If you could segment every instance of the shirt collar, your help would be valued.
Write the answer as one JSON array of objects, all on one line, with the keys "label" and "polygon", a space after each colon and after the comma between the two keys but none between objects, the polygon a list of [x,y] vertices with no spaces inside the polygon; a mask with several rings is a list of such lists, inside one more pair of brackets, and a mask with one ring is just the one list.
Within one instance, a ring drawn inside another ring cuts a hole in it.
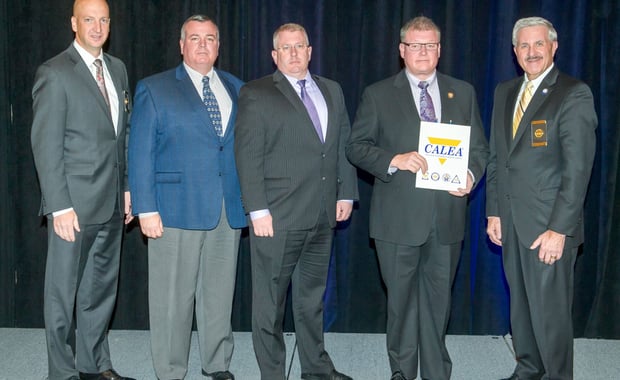
[{"label": "shirt collar", "polygon": [[101,49],[99,55],[95,57],[87,51],[75,40],[74,39],[73,45],[84,62],[88,65],[92,65],[96,59],[100,59],[104,62],[103,56],[103,52]]}]

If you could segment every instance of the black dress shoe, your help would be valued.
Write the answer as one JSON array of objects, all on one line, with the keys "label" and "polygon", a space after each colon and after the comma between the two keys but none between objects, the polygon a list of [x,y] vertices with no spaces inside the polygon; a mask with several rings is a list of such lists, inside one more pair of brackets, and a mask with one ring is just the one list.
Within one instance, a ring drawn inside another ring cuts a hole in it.
[{"label": "black dress shoe", "polygon": [[100,373],[91,374],[93,373],[84,373],[80,372],[79,375],[80,380],[137,380],[129,377],[124,377],[120,375],[113,369],[109,369]]},{"label": "black dress shoe", "polygon": [[401,371],[397,371],[393,373],[390,379],[391,380],[407,380],[406,378]]},{"label": "black dress shoe", "polygon": [[339,372],[334,369],[330,374],[318,374],[306,373],[301,375],[302,380],[353,380],[352,378],[344,374]]},{"label": "black dress shoe", "polygon": [[227,371],[219,371],[211,373],[206,373],[203,369],[203,374],[207,376],[209,376],[214,380],[234,380],[235,378],[233,374],[231,372]]}]

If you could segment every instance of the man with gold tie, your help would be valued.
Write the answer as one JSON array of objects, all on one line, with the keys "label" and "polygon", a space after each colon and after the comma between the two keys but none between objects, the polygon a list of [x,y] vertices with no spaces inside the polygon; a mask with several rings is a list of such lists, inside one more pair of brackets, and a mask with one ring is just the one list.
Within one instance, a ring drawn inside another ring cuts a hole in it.
[{"label": "man with gold tie", "polygon": [[503,247],[503,265],[510,291],[510,309],[513,345],[517,361],[515,370],[509,379],[573,379],[573,344],[572,307],[574,266],[578,249],[584,238],[583,206],[595,153],[597,120],[591,91],[587,85],[560,72],[552,62],[558,46],[557,32],[549,21],[539,17],[519,19],[514,25],[512,39],[515,56],[525,75],[498,85],[495,92],[487,182],[487,232],[491,241]]}]

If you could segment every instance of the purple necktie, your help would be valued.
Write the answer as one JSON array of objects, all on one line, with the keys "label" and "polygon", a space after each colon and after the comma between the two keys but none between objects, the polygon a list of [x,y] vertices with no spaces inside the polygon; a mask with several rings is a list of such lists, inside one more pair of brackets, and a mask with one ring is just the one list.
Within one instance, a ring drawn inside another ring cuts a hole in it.
[{"label": "purple necktie", "polygon": [[430,85],[425,81],[420,81],[418,86],[421,90],[420,95],[420,117],[422,121],[437,122],[437,118],[436,117],[432,99],[430,95],[427,91],[427,87]]},{"label": "purple necktie", "polygon": [[318,113],[314,104],[310,97],[309,97],[305,87],[306,81],[305,79],[297,82],[301,89],[301,99],[311,119],[315,129],[322,143],[324,143],[324,139],[319,117]]}]

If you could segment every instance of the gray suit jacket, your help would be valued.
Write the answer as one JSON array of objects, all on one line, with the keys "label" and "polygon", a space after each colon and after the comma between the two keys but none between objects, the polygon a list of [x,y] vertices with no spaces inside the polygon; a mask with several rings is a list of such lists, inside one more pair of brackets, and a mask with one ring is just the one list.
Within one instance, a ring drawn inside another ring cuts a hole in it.
[{"label": "gray suit jacket", "polygon": [[126,177],[126,136],[128,131],[129,95],[126,68],[120,60],[104,53],[104,59],[119,98],[109,100],[119,103],[118,133],[115,135],[111,114],[93,76],[72,44],[68,49],[41,65],[36,74],[32,92],[33,100],[33,120],[31,136],[32,147],[42,193],[41,214],[45,215],[55,211],[73,207],[81,224],[100,224],[109,220],[116,204],[123,210],[123,191],[128,189]]},{"label": "gray suit jacket", "polygon": [[328,123],[325,144],[321,143],[301,99],[281,72],[277,71],[273,74],[248,83],[241,89],[235,131],[235,153],[241,186],[242,198],[246,212],[269,209],[273,218],[273,229],[294,230],[312,228],[316,223],[322,207],[326,208],[331,227],[336,226],[336,202],[340,199],[356,200],[358,196],[356,171],[345,157],[345,144],[350,134],[350,125],[341,88],[336,82],[317,76],[313,76],[325,99],[328,110]]},{"label": "gray suit jacket", "polygon": [[567,235],[565,248],[575,247],[583,242],[583,206],[595,154],[597,117],[595,112],[592,93],[586,84],[559,72],[558,68],[553,68],[542,81],[523,115],[516,136],[512,140],[512,121],[517,97],[523,81],[521,77],[499,84],[495,91],[490,147],[491,151],[487,177],[487,216],[500,216],[502,226],[502,236],[507,236],[507,229],[513,225],[522,244],[529,247],[541,233],[548,229]]},{"label": "gray suit jacket", "polygon": [[[375,177],[370,209],[370,234],[373,238],[399,244],[417,246],[426,242],[433,225],[432,221],[434,216],[440,241],[444,244],[457,243],[463,239],[466,220],[467,197],[456,197],[447,192],[415,188],[415,174],[408,171],[398,171],[392,175],[388,175],[389,164],[395,155],[418,150],[420,120],[406,74],[404,70],[396,75],[371,85],[365,90],[357,112],[347,150],[347,155],[351,162]],[[437,72],[438,84],[441,96],[441,122],[471,126],[469,168],[478,182],[484,174],[488,153],[488,147],[480,117],[474,88],[465,82]]]}]

